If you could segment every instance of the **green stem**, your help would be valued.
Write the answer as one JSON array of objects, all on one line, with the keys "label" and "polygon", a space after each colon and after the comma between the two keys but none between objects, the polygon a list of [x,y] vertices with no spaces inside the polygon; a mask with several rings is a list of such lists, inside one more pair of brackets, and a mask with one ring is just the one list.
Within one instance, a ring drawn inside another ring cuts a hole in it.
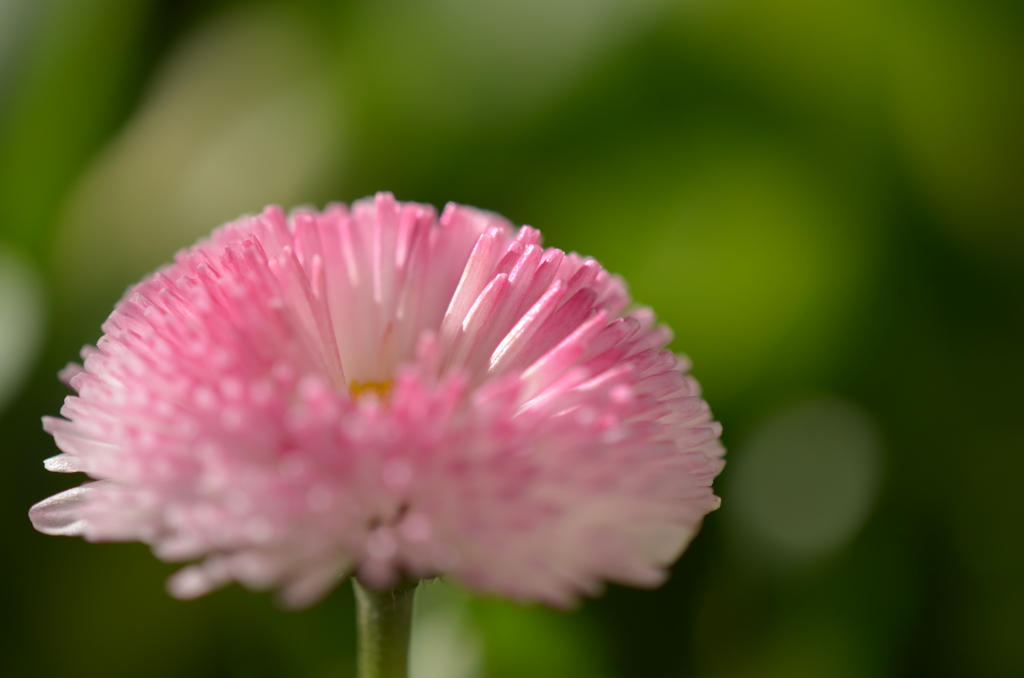
[{"label": "green stem", "polygon": [[358,678],[406,678],[408,671],[408,654],[414,596],[417,583],[403,583],[388,591],[380,591],[366,588],[353,577],[353,583],[357,604],[358,626]]}]

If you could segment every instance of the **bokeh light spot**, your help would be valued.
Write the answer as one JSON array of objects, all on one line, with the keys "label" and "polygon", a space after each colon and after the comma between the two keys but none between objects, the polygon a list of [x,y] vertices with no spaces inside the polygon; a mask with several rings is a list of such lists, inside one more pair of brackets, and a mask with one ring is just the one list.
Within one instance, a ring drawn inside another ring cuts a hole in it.
[{"label": "bokeh light spot", "polygon": [[856,405],[835,397],[823,397],[805,401],[781,411],[764,422],[735,453],[725,502],[732,504],[734,520],[750,538],[783,559],[804,559],[828,554],[848,542],[862,525],[873,503],[879,480],[879,436],[870,417]]},{"label": "bokeh light spot", "polygon": [[410,651],[410,678],[479,678],[482,674],[482,643],[478,632],[467,613],[468,595],[438,580],[422,583],[417,591]]}]

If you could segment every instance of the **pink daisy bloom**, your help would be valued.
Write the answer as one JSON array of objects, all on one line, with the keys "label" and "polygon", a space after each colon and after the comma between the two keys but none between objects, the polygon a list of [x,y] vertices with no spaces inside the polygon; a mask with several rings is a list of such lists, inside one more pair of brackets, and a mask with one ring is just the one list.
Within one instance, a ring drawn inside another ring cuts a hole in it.
[{"label": "pink daisy bloom", "polygon": [[167,561],[196,561],[173,576],[168,587],[179,598],[193,598],[233,580],[255,589],[276,588],[292,606],[312,603],[352,572],[371,588],[386,589],[403,579],[448,575],[474,590],[560,606],[599,592],[606,580],[644,587],[657,586],[718,501],[710,486],[724,464],[720,432],[684,360],[664,349],[672,335],[644,308],[632,308],[624,284],[592,259],[541,246],[539,231],[476,209],[449,203],[439,219],[431,205],[400,203],[386,193],[354,203],[285,214],[275,206],[225,225],[127,292],[103,326],[104,336],[61,376],[78,394],[67,398],[60,417],[43,420],[63,453],[45,462],[51,472],[83,472],[95,480],[37,503],[29,513],[36,529],[51,535],[80,535],[91,541],[142,541]]}]

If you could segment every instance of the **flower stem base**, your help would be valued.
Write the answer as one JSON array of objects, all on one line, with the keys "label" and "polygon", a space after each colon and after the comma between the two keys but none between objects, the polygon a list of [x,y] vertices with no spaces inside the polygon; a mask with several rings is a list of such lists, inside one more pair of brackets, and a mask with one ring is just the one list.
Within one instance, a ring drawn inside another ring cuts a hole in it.
[{"label": "flower stem base", "polygon": [[403,583],[388,591],[382,591],[366,588],[352,577],[357,606],[358,626],[358,678],[406,678],[408,674],[408,655],[414,597],[417,583]]}]

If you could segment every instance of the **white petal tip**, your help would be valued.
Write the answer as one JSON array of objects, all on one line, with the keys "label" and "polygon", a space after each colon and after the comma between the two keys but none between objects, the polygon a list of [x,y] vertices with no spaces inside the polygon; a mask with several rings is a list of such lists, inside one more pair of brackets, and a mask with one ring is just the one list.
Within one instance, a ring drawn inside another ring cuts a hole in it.
[{"label": "white petal tip", "polygon": [[208,563],[206,567],[201,565],[186,567],[174,574],[167,582],[166,588],[170,595],[181,600],[191,600],[205,595],[227,583],[229,579],[221,569]]},{"label": "white petal tip", "polygon": [[34,505],[29,512],[29,516],[35,529],[44,534],[55,536],[82,536],[87,525],[86,521],[80,517],[80,509],[88,499],[89,487],[76,487],[48,498]]},{"label": "white petal tip", "polygon": [[47,471],[61,473],[74,473],[82,471],[78,458],[68,454],[61,454],[44,460],[44,466]]}]

